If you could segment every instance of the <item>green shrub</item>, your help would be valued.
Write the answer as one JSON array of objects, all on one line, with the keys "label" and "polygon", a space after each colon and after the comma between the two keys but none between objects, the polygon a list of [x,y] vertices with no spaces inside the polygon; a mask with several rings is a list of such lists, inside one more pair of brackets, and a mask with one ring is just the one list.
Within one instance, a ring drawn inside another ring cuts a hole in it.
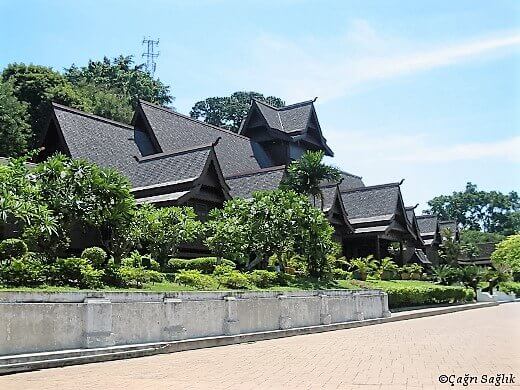
[{"label": "green shrub", "polygon": [[513,293],[518,297],[520,297],[520,283],[518,282],[503,282],[499,284],[499,290],[505,293]]},{"label": "green shrub", "polygon": [[167,268],[169,272],[177,272],[181,270],[197,270],[205,274],[210,274],[214,272],[215,268],[219,265],[226,265],[233,268],[236,268],[236,264],[230,260],[224,259],[220,259],[216,257],[200,257],[202,258],[188,259],[170,259],[168,262]]},{"label": "green shrub", "polygon": [[122,277],[119,271],[120,267],[112,260],[110,260],[104,269],[104,274],[102,278],[103,283],[106,285],[118,287],[125,287],[125,282]]},{"label": "green shrub", "polygon": [[222,264],[221,265],[217,265],[214,270],[213,273],[214,276],[218,276],[226,274],[231,272],[235,269],[234,268],[228,265]]},{"label": "green shrub", "polygon": [[352,275],[352,273],[348,271],[346,271],[340,268],[334,268],[332,271],[334,278],[334,279],[343,280],[350,278]]},{"label": "green shrub", "polygon": [[46,276],[46,271],[45,264],[40,260],[30,255],[26,255],[23,259],[14,259],[8,264],[0,265],[0,284],[8,286],[36,286],[44,283]]},{"label": "green shrub", "polygon": [[201,289],[216,289],[217,287],[216,281],[211,276],[203,274],[197,270],[180,270],[176,275],[175,281],[180,284]]},{"label": "green shrub", "polygon": [[425,282],[411,282],[389,281],[374,281],[369,283],[370,287],[381,289],[387,293],[389,298],[389,304],[390,308],[449,303],[462,302],[474,299],[473,291],[462,287],[452,286],[443,286]]},{"label": "green shrub", "polygon": [[65,285],[82,288],[90,288],[90,289],[102,287],[103,283],[102,283],[104,272],[103,270],[96,270],[87,259],[81,258],[67,258],[65,259],[58,259],[50,268],[50,273],[49,275],[51,283],[58,286]]},{"label": "green shrub", "polygon": [[249,281],[256,286],[260,288],[265,288],[270,287],[276,284],[277,278],[277,273],[265,270],[255,270],[249,274]]},{"label": "green shrub", "polygon": [[10,238],[12,239],[7,239],[0,242],[0,262],[7,260],[8,261],[12,259],[20,259],[28,253],[28,248],[24,241],[14,238]]},{"label": "green shrub", "polygon": [[220,286],[222,286],[234,289],[247,289],[251,288],[251,284],[246,274],[240,272],[236,270],[231,270],[231,271],[216,275],[216,278]]},{"label": "green shrub", "polygon": [[412,263],[411,264],[407,264],[403,266],[400,270],[400,274],[402,279],[405,280],[420,280],[422,275],[423,269],[423,267],[418,264]]},{"label": "green shrub", "polygon": [[104,264],[107,257],[107,253],[101,248],[97,247],[89,247],[91,248],[87,248],[82,252],[81,257],[88,260],[94,267],[99,269],[103,267]]},{"label": "green shrub", "polygon": [[120,277],[122,281],[125,286],[132,287],[141,288],[144,284],[149,283],[159,283],[164,280],[163,276],[160,272],[152,270],[148,270],[143,267],[137,267],[121,266],[118,271]]},{"label": "green shrub", "polygon": [[296,276],[294,275],[289,274],[285,273],[278,273],[277,276],[276,285],[283,286],[289,286],[295,282],[296,280]]}]

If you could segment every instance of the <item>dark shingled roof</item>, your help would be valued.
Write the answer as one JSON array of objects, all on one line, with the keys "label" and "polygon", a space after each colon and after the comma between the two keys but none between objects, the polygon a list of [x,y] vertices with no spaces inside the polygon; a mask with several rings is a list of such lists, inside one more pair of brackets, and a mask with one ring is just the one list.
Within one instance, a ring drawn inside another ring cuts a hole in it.
[{"label": "dark shingled roof", "polygon": [[230,188],[230,193],[232,197],[245,198],[247,199],[252,197],[253,192],[261,190],[274,190],[278,188],[282,180],[285,173],[285,166],[278,166],[276,167],[268,168],[226,177],[226,181]]},{"label": "dark shingled roof", "polygon": [[182,181],[191,179],[195,180],[201,176],[212,149],[212,145],[208,145],[203,147],[170,153],[162,153],[140,158],[134,170],[130,174],[130,180],[141,187],[170,182]]},{"label": "dark shingled roof", "polygon": [[390,183],[382,185],[363,187],[346,191],[341,191],[342,199],[351,221],[358,218],[381,217],[391,216],[395,213],[398,203],[400,192],[399,183]]},{"label": "dark shingled roof", "polygon": [[76,159],[81,158],[105,167],[113,168],[119,171],[129,179],[133,187],[142,187],[160,183],[181,181],[198,178],[202,172],[211,151],[212,145],[198,146],[194,148],[174,151],[170,153],[161,153],[142,158],[135,140],[135,132],[133,128],[127,125],[89,114],[57,104],[53,104],[54,113],[71,157]]},{"label": "dark shingled roof", "polygon": [[321,187],[321,189],[323,196],[323,203],[324,207],[323,210],[326,211],[330,210],[332,207],[336,198],[336,195],[338,190],[338,186],[336,185],[331,185],[327,186]]},{"label": "dark shingled roof", "polygon": [[[236,174],[245,171],[257,170],[265,166],[263,163],[267,164],[268,158],[258,144],[248,138],[180,114],[165,108],[140,100],[139,105],[155,136],[163,151],[169,151],[194,147],[215,142],[217,138],[221,138],[215,150],[223,172],[225,176]],[[259,159],[255,158],[255,152]]]},{"label": "dark shingled roof", "polygon": [[458,231],[458,227],[456,221],[439,221],[439,225],[441,232],[445,229],[450,229],[452,233],[456,233]]},{"label": "dark shingled roof", "polygon": [[289,105],[279,108],[272,106],[262,101],[255,99],[262,114],[271,128],[287,133],[302,132],[306,130],[312,110],[313,105],[313,101],[307,101]]},{"label": "dark shingled roof", "polygon": [[416,217],[418,222],[420,233],[421,231],[421,236],[430,235],[434,235],[437,231],[438,224],[438,220],[437,216],[433,215],[422,215]]},{"label": "dark shingled roof", "polygon": [[346,172],[342,171],[341,176],[340,182],[336,183],[337,182],[325,181],[321,183],[321,187],[322,186],[338,185],[341,192],[350,190],[360,188],[365,186],[362,180],[362,177]]}]

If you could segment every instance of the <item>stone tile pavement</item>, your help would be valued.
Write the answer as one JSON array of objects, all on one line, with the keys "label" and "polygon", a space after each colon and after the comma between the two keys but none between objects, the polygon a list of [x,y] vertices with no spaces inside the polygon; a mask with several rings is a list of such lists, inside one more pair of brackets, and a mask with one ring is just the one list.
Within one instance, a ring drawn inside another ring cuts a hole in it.
[{"label": "stone tile pavement", "polygon": [[175,353],[141,358],[50,369],[37,372],[23,373],[0,377],[0,390],[54,389],[122,389],[126,390],[173,389],[353,389],[361,390],[378,389],[449,389],[466,387],[456,383],[452,386],[439,383],[439,375],[473,376],[482,381],[482,375],[513,374],[516,378],[515,385],[496,386],[470,383],[466,388],[470,389],[509,388],[520,389],[520,302],[430,317],[324,333]]}]

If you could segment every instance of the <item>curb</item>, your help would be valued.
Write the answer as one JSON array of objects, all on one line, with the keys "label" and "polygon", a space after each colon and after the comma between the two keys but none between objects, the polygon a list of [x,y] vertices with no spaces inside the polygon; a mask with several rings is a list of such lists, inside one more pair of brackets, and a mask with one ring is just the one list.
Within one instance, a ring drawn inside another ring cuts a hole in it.
[{"label": "curb", "polygon": [[219,336],[167,342],[161,342],[90,349],[81,349],[6,356],[0,357],[0,375],[12,374],[22,372],[51,368],[132,358],[149,356],[197,349],[260,341],[301,335],[321,333],[331,331],[355,328],[386,323],[427,317],[487,307],[499,306],[497,302],[485,302],[430,309],[420,309],[415,311],[394,313],[391,317],[305,327],[234,335],[230,336]]}]

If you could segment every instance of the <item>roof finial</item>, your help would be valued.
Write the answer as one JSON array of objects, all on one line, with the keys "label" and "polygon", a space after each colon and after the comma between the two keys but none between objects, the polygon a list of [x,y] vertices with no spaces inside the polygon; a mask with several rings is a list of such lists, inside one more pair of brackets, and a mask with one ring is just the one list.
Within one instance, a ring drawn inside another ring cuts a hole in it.
[{"label": "roof finial", "polygon": [[416,209],[419,205],[419,203],[417,203],[414,207],[413,205],[413,209]]},{"label": "roof finial", "polygon": [[312,100],[313,104],[318,98],[317,96]]},{"label": "roof finial", "polygon": [[405,180],[404,178],[400,180],[402,181],[399,182],[399,185],[402,185]]},{"label": "roof finial", "polygon": [[218,137],[217,138],[212,144],[212,147],[215,147],[219,142],[222,137],[220,136]]}]

